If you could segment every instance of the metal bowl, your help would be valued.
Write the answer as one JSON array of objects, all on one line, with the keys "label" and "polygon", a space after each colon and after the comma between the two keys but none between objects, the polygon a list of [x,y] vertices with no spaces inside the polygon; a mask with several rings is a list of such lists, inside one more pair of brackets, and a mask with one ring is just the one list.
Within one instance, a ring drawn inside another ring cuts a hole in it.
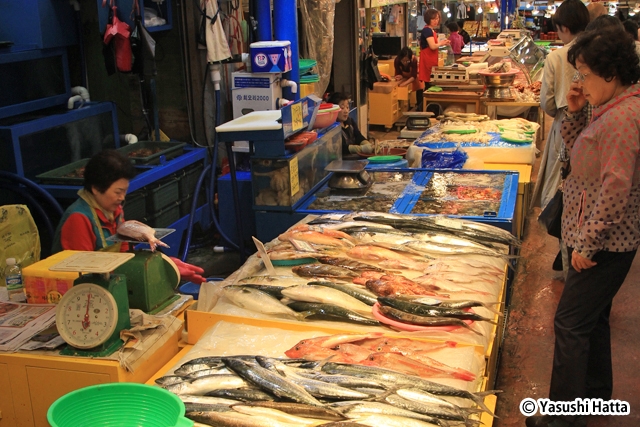
[{"label": "metal bowl", "polygon": [[478,73],[481,79],[483,84],[488,87],[510,87],[513,83],[517,75],[517,71],[513,72],[501,73]]}]

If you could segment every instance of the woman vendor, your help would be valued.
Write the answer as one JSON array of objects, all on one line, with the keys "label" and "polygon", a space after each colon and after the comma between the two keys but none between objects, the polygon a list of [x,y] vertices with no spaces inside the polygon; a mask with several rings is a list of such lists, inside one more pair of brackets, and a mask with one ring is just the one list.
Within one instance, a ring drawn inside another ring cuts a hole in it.
[{"label": "woman vendor", "polygon": [[[115,150],[105,150],[92,157],[85,167],[83,188],[78,193],[79,198],[66,209],[57,228],[54,238],[52,253],[56,253],[63,250],[124,252],[129,250],[128,242],[119,242],[111,244],[105,239],[117,233],[117,227],[125,221],[122,206],[129,186],[129,182],[136,174],[135,169],[128,158]],[[182,279],[199,283],[206,280],[200,276],[204,271],[200,268],[182,262],[176,258],[171,258],[178,268]]]},{"label": "woman vendor", "polygon": [[411,85],[412,91],[415,91],[416,95],[416,111],[421,111],[423,102],[423,89],[418,77],[418,61],[410,47],[404,46],[394,60],[395,75],[395,79],[400,87]]},{"label": "woman vendor", "polygon": [[420,41],[419,79],[425,83],[424,89],[428,90],[431,85],[430,80],[432,67],[438,66],[438,57],[439,47],[451,44],[448,39],[439,40],[435,29],[440,27],[440,12],[435,9],[427,9],[424,14],[425,27],[421,30]]},{"label": "woman vendor", "polygon": [[338,105],[340,109],[337,120],[341,124],[342,136],[342,150],[343,158],[356,157],[360,153],[369,154],[373,152],[373,147],[369,142],[362,134],[359,130],[354,120],[349,117],[350,105],[350,98],[347,94],[339,92],[335,92],[329,97],[327,102]]}]

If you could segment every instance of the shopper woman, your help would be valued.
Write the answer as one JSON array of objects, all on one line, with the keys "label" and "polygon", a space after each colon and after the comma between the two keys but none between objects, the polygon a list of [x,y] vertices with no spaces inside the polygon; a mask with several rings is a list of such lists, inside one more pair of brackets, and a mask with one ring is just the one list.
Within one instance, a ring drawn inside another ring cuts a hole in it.
[{"label": "shopper woman", "polygon": [[411,90],[416,93],[416,100],[417,110],[420,111],[422,107],[423,99],[423,88],[418,78],[418,61],[410,47],[404,46],[394,60],[395,78],[400,87],[411,85]]},{"label": "shopper woman", "polygon": [[[438,36],[435,29],[440,27],[440,12],[435,9],[427,9],[424,14],[425,27],[421,30],[420,41],[419,80],[424,82],[424,89],[427,90],[430,86],[431,68],[438,65],[438,50],[440,46],[450,45],[449,39],[438,40]],[[422,110],[420,105],[418,111]]]},{"label": "shopper woman", "polygon": [[[569,90],[574,70],[567,60],[567,53],[577,35],[583,31],[589,22],[589,12],[581,0],[566,0],[558,8],[553,17],[553,22],[559,37],[563,42],[565,46],[550,53],[545,60],[540,97],[541,106],[545,113],[554,118],[551,128],[547,137],[534,190],[534,206],[545,207],[554,196],[561,180],[561,168],[568,158],[560,132],[562,122],[567,105],[566,96]],[[564,270],[566,276],[568,265],[566,250],[561,241],[562,258],[559,254],[554,263],[554,269]]]},{"label": "shopper woman", "polygon": [[[83,188],[78,191],[79,199],[70,205],[65,211],[55,234],[52,252],[56,253],[64,250],[126,252],[130,247],[127,242],[117,243],[110,243],[105,239],[117,233],[117,227],[125,221],[122,206],[129,186],[129,182],[136,174],[135,169],[128,158],[115,150],[105,150],[92,157],[85,167]],[[205,272],[202,268],[182,262],[179,258],[170,257],[180,273],[181,279],[200,284],[206,280],[200,275]]]},{"label": "shopper woman", "polygon": [[[568,51],[568,60],[577,70],[567,96],[567,113],[562,126],[562,136],[571,153],[571,171],[564,185],[564,209],[562,221],[562,237],[569,249],[570,268],[554,319],[555,347],[549,399],[553,401],[573,401],[577,398],[599,398],[606,401],[611,399],[613,386],[609,318],[613,299],[627,276],[640,241],[640,115],[640,87],[637,83],[640,76],[640,64],[632,38],[622,28],[614,27],[581,34]],[[551,417],[528,417],[526,426],[584,426],[586,420],[573,416]],[[594,107],[592,121],[587,123],[584,111],[588,102]]]}]

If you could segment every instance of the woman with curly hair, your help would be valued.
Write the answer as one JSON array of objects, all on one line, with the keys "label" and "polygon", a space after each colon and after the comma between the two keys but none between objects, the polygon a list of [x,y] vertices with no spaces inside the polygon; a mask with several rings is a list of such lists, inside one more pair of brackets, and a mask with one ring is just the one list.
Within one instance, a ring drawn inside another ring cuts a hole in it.
[{"label": "woman with curly hair", "polygon": [[[554,357],[549,396],[549,400],[569,402],[579,398],[599,398],[607,401],[611,399],[613,386],[609,318],[613,299],[627,276],[640,241],[640,87],[637,83],[640,76],[640,60],[636,54],[634,40],[620,26],[581,33],[568,52],[568,60],[577,70],[567,96],[567,113],[563,122],[562,135],[571,157],[571,171],[564,184],[564,208],[562,220],[562,239],[567,243],[570,261],[569,271],[554,319],[555,341]],[[527,418],[526,426],[531,427],[585,426],[584,416],[536,416]],[[592,120],[587,124],[585,112],[587,102],[594,107]]]}]

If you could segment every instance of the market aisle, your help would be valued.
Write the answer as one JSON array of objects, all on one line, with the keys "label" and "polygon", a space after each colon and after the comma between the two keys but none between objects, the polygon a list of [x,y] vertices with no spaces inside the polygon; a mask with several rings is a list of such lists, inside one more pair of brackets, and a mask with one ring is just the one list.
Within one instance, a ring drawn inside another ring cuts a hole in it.
[{"label": "market aisle", "polygon": [[[535,399],[547,397],[552,365],[554,339],[553,318],[563,287],[560,272],[553,271],[551,266],[558,250],[557,239],[547,235],[536,221],[540,209],[535,209],[527,216],[527,225],[513,289],[509,315],[499,368],[496,389],[505,391],[499,395],[496,413],[500,418],[495,420],[494,427],[524,426],[524,417],[519,410],[520,401],[527,396]],[[614,383],[613,398],[629,402],[631,409],[631,415],[620,417],[593,417],[589,421],[588,427],[636,427],[640,425],[640,371],[637,366],[640,355],[640,313],[637,308],[640,303],[640,256],[635,261],[625,283],[614,300],[610,321],[611,325]],[[534,169],[534,177],[537,173],[538,161]],[[552,120],[547,116],[547,124]]]}]

